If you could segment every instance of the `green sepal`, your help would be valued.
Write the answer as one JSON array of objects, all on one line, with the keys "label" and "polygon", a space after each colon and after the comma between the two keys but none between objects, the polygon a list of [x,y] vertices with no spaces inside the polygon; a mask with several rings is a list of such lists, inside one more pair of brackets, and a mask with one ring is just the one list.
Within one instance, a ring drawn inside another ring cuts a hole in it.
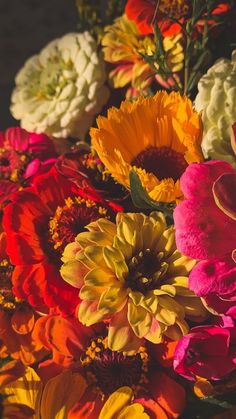
[{"label": "green sepal", "polygon": [[129,176],[130,182],[130,188],[131,196],[133,203],[137,208],[144,209],[156,210],[161,211],[167,216],[172,217],[174,208],[175,208],[175,203],[168,203],[156,201],[150,198],[146,190],[144,189],[137,173],[132,169],[130,172]]}]

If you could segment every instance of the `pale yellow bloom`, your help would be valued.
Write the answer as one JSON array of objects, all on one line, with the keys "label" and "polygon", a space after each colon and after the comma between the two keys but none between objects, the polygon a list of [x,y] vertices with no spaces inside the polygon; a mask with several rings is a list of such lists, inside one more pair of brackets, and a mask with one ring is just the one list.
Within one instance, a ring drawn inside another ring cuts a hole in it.
[{"label": "pale yellow bloom", "polygon": [[63,257],[64,264],[61,269],[62,278],[79,289],[82,302],[79,308],[79,320],[87,326],[109,319],[108,338],[108,345],[111,350],[128,351],[138,350],[144,338],[154,343],[159,343],[164,334],[175,340],[188,332],[188,326],[184,318],[195,319],[199,317],[204,318],[206,312],[200,300],[188,287],[188,275],[195,264],[195,260],[185,257],[176,248],[174,227],[167,228],[165,219],[162,213],[154,212],[149,216],[139,213],[119,213],[115,224],[106,219],[101,219],[87,226],[88,232],[80,233],[76,238],[75,242],[81,246],[81,250],[73,253],[66,248]]},{"label": "pale yellow bloom", "polygon": [[202,111],[203,129],[203,136],[202,147],[205,157],[208,158],[227,161],[236,168],[236,164],[235,151],[232,147],[231,142],[231,127],[236,121],[236,49],[232,54],[232,59],[221,58],[214,64],[200,80],[198,84],[198,93],[195,100],[195,107],[198,112]]}]

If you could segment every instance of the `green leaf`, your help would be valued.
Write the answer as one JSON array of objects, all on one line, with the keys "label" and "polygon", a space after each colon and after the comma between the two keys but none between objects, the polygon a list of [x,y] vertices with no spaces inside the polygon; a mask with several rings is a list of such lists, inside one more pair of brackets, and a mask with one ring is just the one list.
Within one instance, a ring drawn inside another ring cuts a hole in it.
[{"label": "green leaf", "polygon": [[134,170],[131,170],[129,176],[130,182],[131,196],[133,203],[137,208],[144,209],[156,210],[164,212],[165,215],[168,216],[172,217],[173,213],[173,209],[175,208],[175,203],[167,203],[156,201],[150,198],[147,192],[143,187],[138,175],[137,174]]}]

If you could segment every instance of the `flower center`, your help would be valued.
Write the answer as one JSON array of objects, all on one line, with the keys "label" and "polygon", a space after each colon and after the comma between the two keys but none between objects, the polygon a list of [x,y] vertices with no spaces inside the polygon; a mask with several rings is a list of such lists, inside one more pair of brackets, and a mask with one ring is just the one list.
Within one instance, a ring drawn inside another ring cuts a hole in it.
[{"label": "flower center", "polygon": [[74,241],[75,237],[81,232],[84,231],[84,227],[90,223],[102,217],[110,218],[107,213],[107,209],[89,200],[86,200],[80,197],[74,197],[73,199],[69,197],[65,199],[65,206],[58,206],[53,217],[50,219],[49,223],[50,241],[53,245],[54,249],[57,250],[62,251],[66,245]]},{"label": "flower center", "polygon": [[167,15],[167,18],[172,17],[176,19],[180,19],[182,17],[186,16],[189,12],[190,6],[190,2],[187,0],[161,0],[160,2],[159,9],[163,14]]},{"label": "flower center", "polygon": [[59,97],[63,90],[71,81],[75,82],[77,77],[76,72],[73,67],[73,64],[71,60],[66,61],[62,59],[59,55],[55,55],[54,57],[50,57],[44,67],[41,68],[40,73],[36,74],[32,74],[32,85],[38,97],[41,97],[51,99],[54,97]]},{"label": "flower center", "polygon": [[11,310],[15,309],[17,301],[12,292],[12,281],[11,283],[12,273],[14,268],[11,264],[8,259],[4,258],[5,259],[0,260],[0,307],[4,309]]},{"label": "flower center", "polygon": [[124,386],[128,386],[132,387],[134,391],[138,391],[139,388],[147,383],[148,357],[145,347],[140,347],[138,352],[132,356],[118,352],[111,351],[108,347],[108,341],[107,337],[103,338],[102,337],[93,340],[83,356],[81,358],[81,362],[85,370],[88,383],[94,386],[97,392],[103,397],[109,395],[120,387]]},{"label": "flower center", "polygon": [[10,149],[6,148],[0,148],[0,180],[9,180],[13,182],[18,182],[24,172],[27,165],[31,159],[29,155],[21,153],[21,152],[14,150]]},{"label": "flower center", "polygon": [[149,173],[153,173],[159,180],[166,178],[171,178],[175,181],[179,179],[187,167],[187,163],[181,153],[177,152],[170,148],[165,146],[159,148],[152,146],[142,151],[132,160],[131,165],[144,169]]},{"label": "flower center", "polygon": [[168,268],[168,263],[162,260],[165,253],[161,252],[157,255],[153,255],[150,249],[148,249],[139,252],[138,255],[132,257],[128,264],[129,273],[126,279],[126,285],[134,291],[138,291],[144,294],[148,291],[159,288],[161,282],[166,273]]}]

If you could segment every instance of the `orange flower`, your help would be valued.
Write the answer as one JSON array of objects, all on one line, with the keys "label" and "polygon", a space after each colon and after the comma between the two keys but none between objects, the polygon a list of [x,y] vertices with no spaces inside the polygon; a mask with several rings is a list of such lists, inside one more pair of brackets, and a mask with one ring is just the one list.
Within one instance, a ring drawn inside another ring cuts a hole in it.
[{"label": "orange flower", "polygon": [[145,98],[141,97],[134,103],[127,101],[122,102],[120,109],[114,108],[109,109],[107,117],[100,116],[97,120],[98,129],[91,128],[92,145],[98,154],[100,159],[112,176],[120,183],[129,188],[129,174],[132,168],[137,172],[143,185],[152,199],[164,202],[170,202],[180,199],[182,195],[179,182],[180,177],[190,163],[199,162],[203,160],[201,148],[202,129],[200,115],[194,111],[192,103],[187,97],[181,97],[176,91],[169,94],[160,90],[154,97]]}]

